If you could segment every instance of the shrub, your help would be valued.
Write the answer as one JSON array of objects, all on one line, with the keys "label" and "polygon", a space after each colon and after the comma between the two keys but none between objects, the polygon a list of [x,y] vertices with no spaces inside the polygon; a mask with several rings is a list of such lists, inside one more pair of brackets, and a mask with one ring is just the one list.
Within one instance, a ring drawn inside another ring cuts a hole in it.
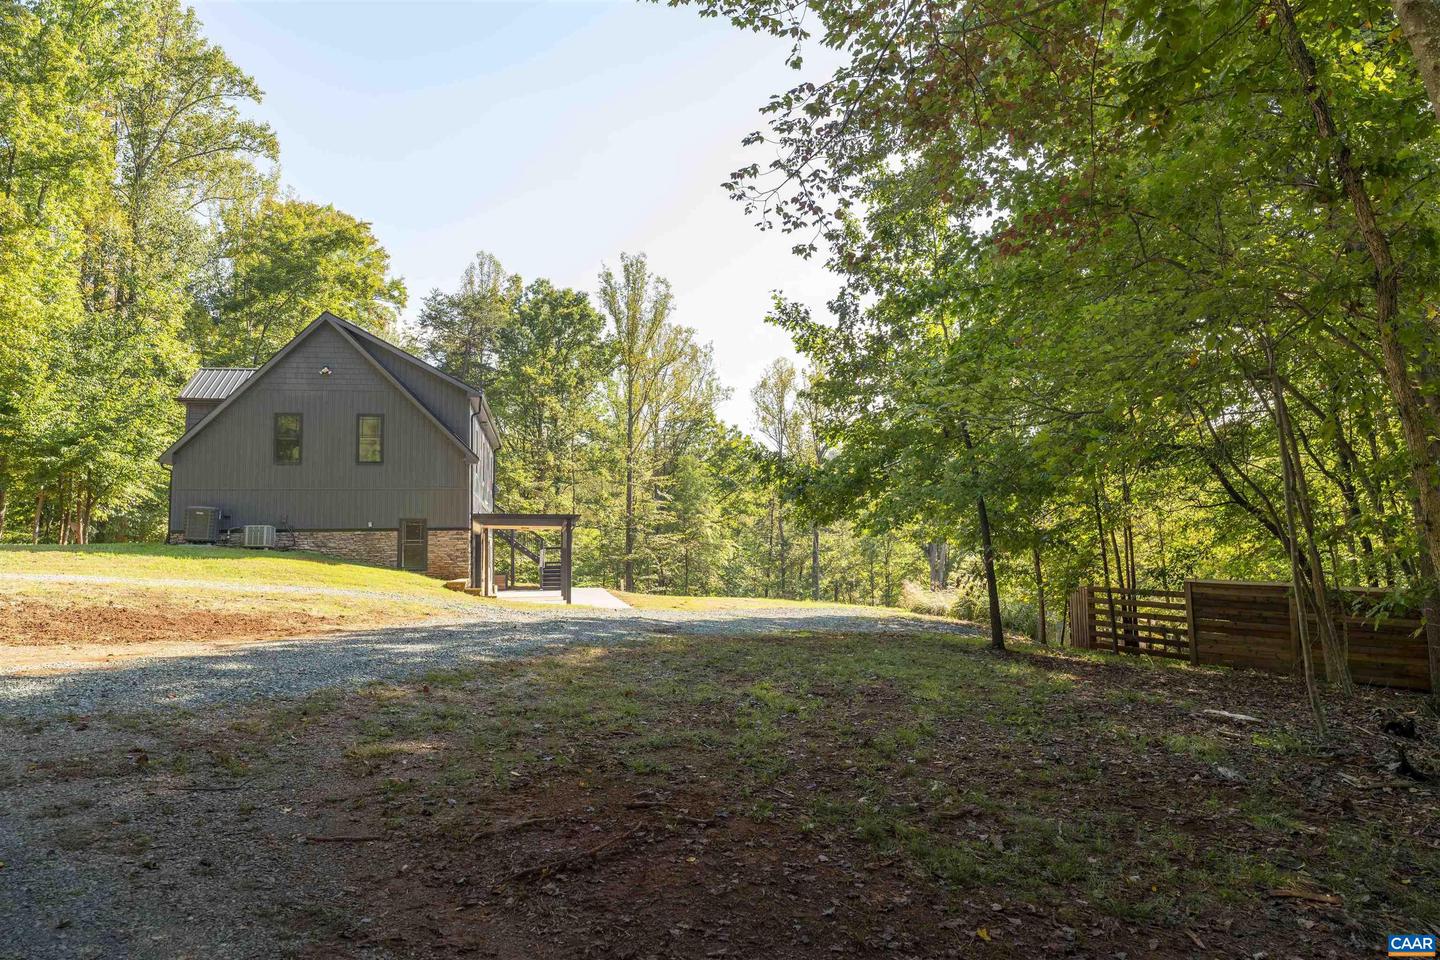
[{"label": "shrub", "polygon": [[899,604],[902,608],[917,613],[938,616],[952,616],[952,609],[958,600],[958,592],[953,589],[933,590],[916,582],[907,580],[902,585]]},{"label": "shrub", "polygon": [[[949,617],[969,622],[989,624],[988,597],[983,578],[963,575],[957,576],[955,587],[933,590],[919,583],[907,581],[902,585],[900,607],[916,613]],[[1034,601],[1009,599],[1002,594],[1000,605],[1002,629],[1034,638],[1038,636],[1038,611]],[[1052,643],[1057,637],[1058,624],[1052,621],[1048,626]]]}]

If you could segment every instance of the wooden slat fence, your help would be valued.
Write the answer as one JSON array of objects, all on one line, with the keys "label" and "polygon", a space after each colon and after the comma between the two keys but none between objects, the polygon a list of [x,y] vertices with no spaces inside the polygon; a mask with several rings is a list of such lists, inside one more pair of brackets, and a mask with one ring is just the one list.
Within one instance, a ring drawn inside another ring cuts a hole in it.
[{"label": "wooden slat fence", "polygon": [[1179,591],[1109,589],[1102,587],[1089,587],[1086,594],[1084,614],[1087,624],[1087,634],[1094,648],[1179,659],[1190,659],[1190,654],[1184,593]]},{"label": "wooden slat fence", "polygon": [[[1296,675],[1302,670],[1296,613],[1288,584],[1190,580],[1182,591],[1124,590],[1094,586],[1078,588],[1069,599],[1068,613],[1073,645],[1082,648],[1183,659],[1199,664],[1218,664]],[[1336,621],[1346,645],[1353,678],[1361,683],[1425,690],[1431,689],[1426,641],[1418,613],[1402,611],[1381,615],[1374,612],[1383,592],[1357,589],[1335,590]],[[1313,660],[1323,677],[1323,657],[1316,639]]]}]

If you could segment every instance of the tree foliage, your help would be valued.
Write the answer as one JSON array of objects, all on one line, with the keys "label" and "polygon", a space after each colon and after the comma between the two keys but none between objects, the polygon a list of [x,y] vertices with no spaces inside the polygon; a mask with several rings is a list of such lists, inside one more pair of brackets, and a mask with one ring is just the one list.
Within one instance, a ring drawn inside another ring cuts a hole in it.
[{"label": "tree foliage", "polygon": [[749,138],[776,158],[735,171],[728,185],[764,227],[793,231],[804,256],[824,249],[847,285],[826,321],[789,307],[777,316],[827,373],[820,388],[841,413],[836,462],[817,482],[838,503],[891,515],[938,514],[978,538],[962,515],[984,499],[998,551],[1013,560],[1038,543],[1067,586],[1088,578],[1138,586],[1195,574],[1292,578],[1301,607],[1315,620],[1331,676],[1345,684],[1343,640],[1326,623],[1335,583],[1385,586],[1393,602],[1425,603],[1436,657],[1434,565],[1440,554],[1440,395],[1436,355],[1436,117],[1421,79],[1433,70],[1423,33],[1385,4],[1142,0],[1003,3],[699,0],[700,12],[791,39],[797,69],[811,40],[839,52],[841,65],[824,81],[799,83],[767,104],[768,128]]}]

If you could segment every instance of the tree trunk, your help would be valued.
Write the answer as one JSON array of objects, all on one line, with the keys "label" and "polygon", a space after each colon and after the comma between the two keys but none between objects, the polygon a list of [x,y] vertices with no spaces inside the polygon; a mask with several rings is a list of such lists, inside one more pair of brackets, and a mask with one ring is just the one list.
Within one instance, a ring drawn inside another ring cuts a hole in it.
[{"label": "tree trunk", "polygon": [[[869,601],[871,605],[876,605],[877,600],[876,591],[876,574],[874,550],[873,542],[871,542],[868,552],[868,575]],[[3,524],[3,512],[0,512],[0,524]],[[3,525],[0,525],[0,534],[3,534]],[[0,506],[4,506],[1,502]]]},{"label": "tree trunk", "polygon": [[1161,585],[1162,590],[1169,590],[1169,578],[1164,531],[1163,510],[1156,515],[1157,523],[1157,534],[1159,554]]},{"label": "tree trunk", "polygon": [[[1300,78],[1319,138],[1333,144],[1333,160],[1352,206],[1358,231],[1374,267],[1373,286],[1376,298],[1374,321],[1381,350],[1383,370],[1405,438],[1411,475],[1418,494],[1420,538],[1434,566],[1440,567],[1440,425],[1412,375],[1399,328],[1399,273],[1388,238],[1379,225],[1370,195],[1345,139],[1340,135],[1319,82],[1315,62],[1299,32],[1289,0],[1273,0],[1285,50]],[[1427,0],[1396,0],[1397,4],[1414,3],[1418,6],[1434,6]],[[1434,35],[1426,34],[1426,50]],[[1417,54],[1417,61],[1434,61]]]},{"label": "tree trunk", "polygon": [[634,502],[635,498],[635,446],[634,442],[635,416],[633,397],[633,388],[627,384],[626,393],[626,453],[625,476],[625,537],[622,570],[623,589],[627,592],[634,592],[633,557],[635,534]]},{"label": "tree trunk", "polygon": [[772,492],[767,513],[767,564],[764,597],[770,597],[772,587],[776,581],[775,574],[775,546],[774,531],[775,499]]},{"label": "tree trunk", "polygon": [[787,543],[786,545],[783,511],[783,503],[777,502],[776,511],[776,516],[778,540],[778,570],[777,597],[783,598],[787,596],[786,585]]},{"label": "tree trunk", "polygon": [[1042,572],[1042,564],[1040,544],[1040,538],[1037,536],[1032,548],[1038,612],[1037,639],[1042,645],[1048,645],[1044,584]]},{"label": "tree trunk", "polygon": [[1392,0],[1392,4],[1403,32],[1410,46],[1419,72],[1423,81],[1436,117],[1440,120],[1440,3],[1435,0]]},{"label": "tree trunk", "polygon": [[1128,476],[1122,471],[1121,478],[1121,488],[1124,513],[1123,531],[1123,539],[1126,568],[1126,579],[1131,590],[1137,587],[1138,579],[1136,573],[1134,534],[1132,511],[1133,506]]},{"label": "tree trunk", "polygon": [[[983,494],[977,493],[976,500],[978,522],[981,539],[983,564],[988,598],[992,649],[1004,651],[1005,647],[996,573],[993,541],[986,502]],[[973,445],[967,424],[962,422],[960,430],[966,450],[973,450]],[[978,473],[972,467],[972,474],[978,478]]]},{"label": "tree trunk", "polygon": [[90,541],[90,524],[95,498],[95,492],[89,477],[89,473],[87,469],[87,478],[84,490],[82,506],[77,534],[77,542],[81,545],[87,545]]},{"label": "tree trunk", "polygon": [[984,496],[977,496],[977,511],[982,545],[984,569],[988,596],[991,639],[990,645],[992,649],[1001,650],[1005,649],[994,557],[994,552],[986,502]]},{"label": "tree trunk", "polygon": [[[1292,457],[1292,450],[1282,396],[1267,405],[1276,424],[1281,464],[1282,488],[1291,575],[1291,601],[1294,609],[1293,622],[1301,651],[1301,659],[1308,700],[1317,731],[1323,736],[1326,731],[1326,722],[1315,673],[1309,621],[1313,612],[1318,627],[1324,622],[1327,611],[1323,592],[1316,592],[1313,569],[1307,582],[1301,545],[1301,516],[1298,504],[1299,494],[1295,477],[1296,464]],[[1263,340],[1273,393],[1279,390],[1275,369],[1273,346],[1267,334]]]},{"label": "tree trunk", "polygon": [[948,576],[948,545],[942,541],[935,541],[925,545],[925,552],[929,566],[930,582],[930,588],[937,591],[946,588]]},{"label": "tree trunk", "polygon": [[1316,541],[1308,487],[1278,369],[1273,342],[1266,333],[1263,338],[1271,396],[1270,406],[1277,430],[1280,446],[1282,482],[1287,498],[1287,521],[1290,525],[1290,539],[1295,546],[1292,555],[1303,561],[1308,571],[1308,582],[1329,680],[1348,695],[1355,691],[1350,674],[1346,646],[1334,623],[1323,564]]},{"label": "tree trunk", "polygon": [[37,493],[34,514],[32,536],[32,543],[36,545],[40,543],[42,527],[42,520],[46,496],[43,486]]},{"label": "tree trunk", "polygon": [[884,561],[883,565],[884,575],[884,593],[883,600],[886,605],[892,605],[895,601],[892,564],[893,550],[893,545],[887,537],[885,542]]},{"label": "tree trunk", "polygon": [[1115,525],[1112,523],[1109,529],[1111,548],[1114,555],[1116,590],[1122,596],[1118,604],[1120,611],[1120,623],[1116,624],[1113,617],[1117,603],[1112,594],[1110,602],[1112,617],[1112,624],[1123,637],[1126,648],[1139,647],[1132,628],[1132,619],[1129,615],[1130,605],[1125,590],[1134,588],[1134,583],[1127,583],[1122,557],[1116,537]]},{"label": "tree trunk", "polygon": [[1422,616],[1427,645],[1431,700],[1433,704],[1440,706],[1440,583],[1435,566],[1423,550],[1420,556],[1420,570],[1423,583]]},{"label": "tree trunk", "polygon": [[69,541],[70,525],[74,500],[73,495],[73,483],[67,479],[62,479],[58,493],[58,502],[61,508],[58,527],[56,534],[56,542],[60,545],[67,545]]},{"label": "tree trunk", "polygon": [[812,598],[818,601],[821,596],[820,551],[820,533],[817,525],[812,524],[811,537],[811,576]]},{"label": "tree trunk", "polygon": [[1093,490],[1094,507],[1097,527],[1099,552],[1102,560],[1102,569],[1109,610],[1112,652],[1119,652],[1117,619],[1106,545],[1106,538],[1101,507],[1100,489],[1097,483]]}]

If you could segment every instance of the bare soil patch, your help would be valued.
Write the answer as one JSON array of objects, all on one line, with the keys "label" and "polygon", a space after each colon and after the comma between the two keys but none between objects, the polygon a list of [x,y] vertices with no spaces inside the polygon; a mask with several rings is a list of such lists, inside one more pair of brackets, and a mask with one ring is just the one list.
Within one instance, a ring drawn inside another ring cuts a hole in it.
[{"label": "bare soil patch", "polygon": [[325,631],[339,626],[343,618],[290,611],[272,614],[257,614],[158,604],[139,607],[119,604],[0,598],[0,643],[21,646],[93,645],[118,646],[179,640],[251,640]]},{"label": "bare soil patch", "polygon": [[402,623],[412,624],[453,613],[435,604],[366,597],[337,596],[318,591],[267,591],[261,583],[252,591],[134,584],[39,582],[6,584],[0,591],[0,673],[35,675],[62,672],[77,667],[115,666],[140,658],[201,656],[238,647]]}]

